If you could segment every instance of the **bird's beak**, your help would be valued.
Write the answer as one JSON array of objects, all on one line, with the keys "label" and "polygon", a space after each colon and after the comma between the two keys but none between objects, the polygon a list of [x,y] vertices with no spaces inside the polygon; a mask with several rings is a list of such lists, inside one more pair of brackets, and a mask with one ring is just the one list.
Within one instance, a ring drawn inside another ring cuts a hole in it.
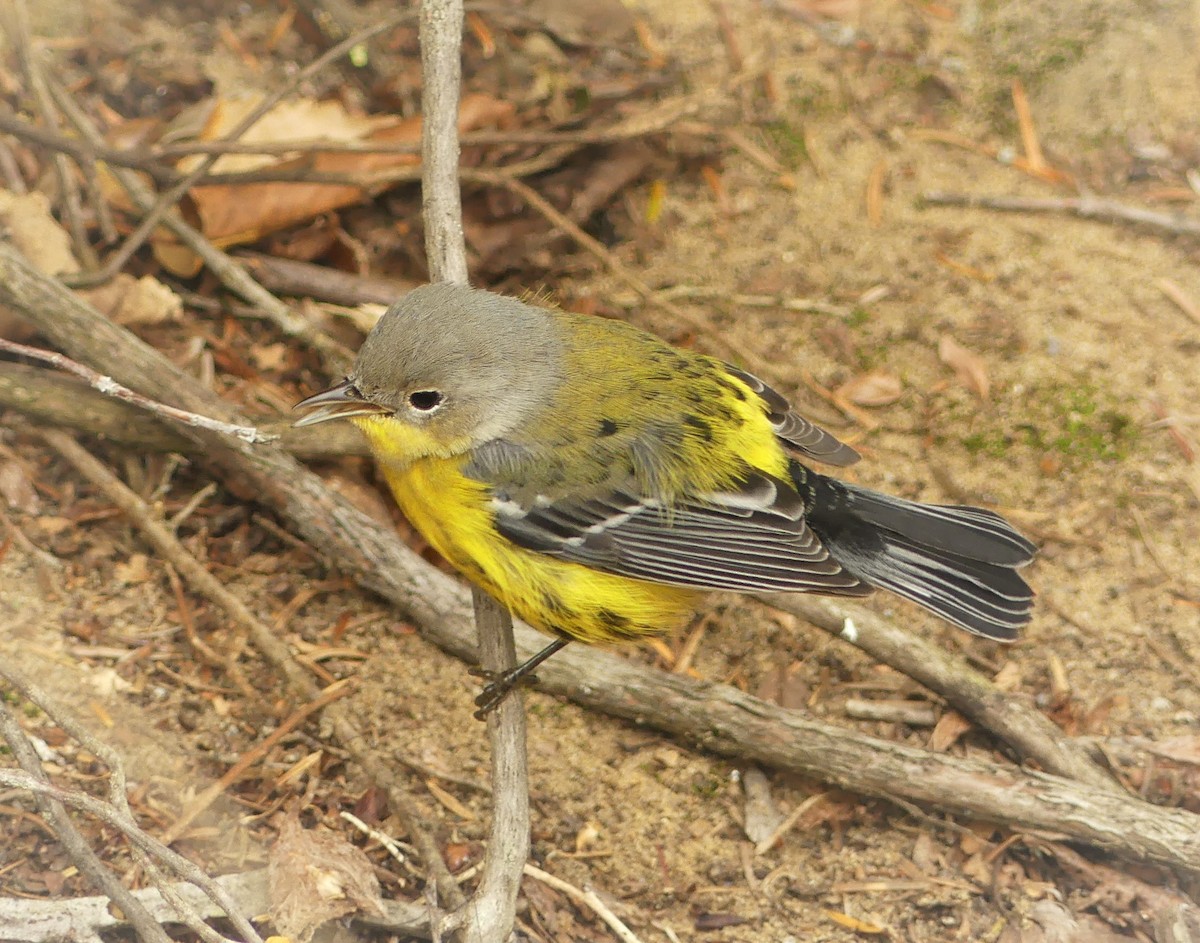
[{"label": "bird's beak", "polygon": [[307,398],[296,404],[293,409],[305,413],[292,425],[297,426],[310,425],[336,419],[343,419],[361,415],[376,415],[389,412],[389,410],[364,400],[351,381],[348,379],[328,389]]}]

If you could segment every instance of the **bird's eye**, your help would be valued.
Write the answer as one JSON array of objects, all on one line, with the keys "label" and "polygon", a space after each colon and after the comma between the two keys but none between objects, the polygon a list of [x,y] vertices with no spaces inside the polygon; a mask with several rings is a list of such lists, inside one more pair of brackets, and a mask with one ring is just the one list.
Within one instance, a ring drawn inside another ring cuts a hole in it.
[{"label": "bird's eye", "polygon": [[412,392],[408,394],[408,402],[415,409],[421,411],[431,411],[443,403],[443,396],[439,391],[433,390],[422,390]]}]

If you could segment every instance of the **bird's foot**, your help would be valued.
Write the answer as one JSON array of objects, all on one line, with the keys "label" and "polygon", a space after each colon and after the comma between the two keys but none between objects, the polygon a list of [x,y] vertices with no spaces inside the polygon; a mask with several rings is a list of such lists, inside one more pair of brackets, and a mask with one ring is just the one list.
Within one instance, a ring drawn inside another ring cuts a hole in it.
[{"label": "bird's foot", "polygon": [[498,707],[515,687],[538,683],[533,671],[549,657],[567,645],[569,640],[565,638],[559,638],[521,664],[511,669],[500,671],[486,669],[481,666],[469,669],[472,675],[484,679],[488,682],[475,700],[477,709],[473,715],[478,719],[483,720]]},{"label": "bird's foot", "polygon": [[483,679],[487,682],[475,700],[476,710],[474,714],[476,719],[483,720],[496,709],[515,688],[538,684],[537,676],[529,671],[523,671],[524,665],[505,671],[493,671],[477,667],[469,668],[469,675]]}]

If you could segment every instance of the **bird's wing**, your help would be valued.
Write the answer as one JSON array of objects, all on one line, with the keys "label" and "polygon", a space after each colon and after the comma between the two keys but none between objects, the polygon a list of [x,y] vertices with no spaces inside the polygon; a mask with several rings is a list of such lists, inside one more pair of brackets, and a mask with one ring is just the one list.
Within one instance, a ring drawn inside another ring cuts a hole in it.
[{"label": "bird's wing", "polygon": [[837,466],[846,466],[857,462],[861,456],[855,450],[795,412],[785,398],[754,375],[726,364],[726,371],[744,383],[763,400],[769,409],[768,416],[777,437],[803,455],[826,464]]},{"label": "bird's wing", "polygon": [[521,547],[619,575],[685,587],[742,591],[812,591],[852,595],[864,594],[870,590],[836,563],[804,520],[804,504],[795,490],[783,482],[756,471],[730,491],[693,497],[668,507],[653,499],[615,490],[595,497],[520,500],[498,491],[491,502],[496,526],[500,533]]}]

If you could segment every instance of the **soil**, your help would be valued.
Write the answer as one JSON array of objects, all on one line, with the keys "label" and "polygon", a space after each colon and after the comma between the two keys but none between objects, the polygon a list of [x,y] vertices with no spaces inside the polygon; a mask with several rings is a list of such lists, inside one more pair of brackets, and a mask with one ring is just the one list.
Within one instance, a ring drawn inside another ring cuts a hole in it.
[{"label": "soil", "polygon": [[[1200,472],[1188,450],[1197,441],[1200,326],[1163,292],[1165,282],[1200,302],[1196,242],[1093,220],[928,206],[920,196],[931,189],[983,195],[1072,196],[1071,189],[1024,174],[1011,83],[1022,79],[1047,160],[1089,190],[1132,204],[1194,210],[1200,154],[1200,16],[1190,2],[845,3],[724,3],[745,58],[743,80],[724,96],[726,125],[777,158],[783,173],[736,144],[713,171],[666,180],[661,215],[647,222],[648,184],[627,195],[619,254],[650,285],[695,289],[686,305],[763,358],[771,383],[865,454],[846,478],[921,501],[983,503],[1006,514],[1042,547],[1028,574],[1040,597],[1036,616],[1020,644],[1004,648],[967,637],[882,594],[868,603],[966,656],[1048,710],[1073,733],[1100,737],[1195,738],[1200,719]],[[528,696],[535,861],[569,882],[598,889],[644,940],[851,941],[884,927],[888,939],[916,941],[1041,938],[1029,916],[1048,900],[1129,940],[1150,930],[1138,913],[1088,897],[1095,887],[1019,839],[995,860],[986,855],[1008,836],[987,827],[914,817],[898,808],[837,793],[770,852],[755,856],[745,834],[745,769],[535,692]],[[190,686],[152,655],[132,675],[98,649],[181,643],[182,611],[158,564],[119,518],[102,514],[80,528],[62,516],[87,491],[9,415],[1,428],[4,460],[21,463],[38,483],[39,510],[8,514],[55,565],[10,542],[0,561],[0,658],[11,659],[127,755],[136,790],[164,821],[254,742],[280,690],[248,654],[243,661],[266,706],[251,704],[215,669]],[[489,762],[483,727],[471,718],[473,687],[463,664],[430,646],[377,600],[332,579],[308,553],[260,526],[252,505],[210,518],[187,541],[268,622],[292,600],[279,630],[292,642],[339,649],[324,668],[357,678],[354,707],[383,757],[484,783]],[[815,714],[880,735],[925,746],[930,729],[848,719],[848,697],[923,695],[825,634],[738,598],[717,597],[692,669],[698,676],[777,693],[781,676]],[[321,743],[319,724],[275,750],[242,792],[216,809],[183,843],[216,870],[262,863],[265,827],[294,787],[270,784],[312,751],[323,750],[314,816],[341,830],[335,813],[365,792],[361,774]],[[729,54],[712,7],[687,0],[646,0],[637,8],[692,89],[731,89]],[[566,304],[612,307],[681,344],[708,345],[664,313],[635,306],[628,288],[608,275],[576,270],[549,287]],[[441,802],[417,772],[410,779],[441,839],[470,861],[486,834],[487,796],[444,780],[466,810]],[[206,483],[195,469],[108,451],[148,495],[160,481],[170,511]],[[0,852],[0,890],[64,860],[6,805],[0,812],[28,857],[25,870]],[[819,395],[873,371],[901,384],[894,402],[862,408],[873,429]],[[823,787],[766,771],[772,800],[784,815]],[[748,306],[729,299],[748,294],[810,299],[831,305],[832,314]],[[198,599],[189,613],[217,651],[231,644],[229,627]],[[938,356],[945,337],[977,355],[975,389]],[[554,939],[609,939],[581,913]],[[948,749],[995,758],[995,743],[971,731]],[[147,11],[145,31],[175,36],[179,18]],[[412,894],[412,878],[389,866],[388,893]],[[197,70],[229,76],[230,62],[197,54]],[[774,78],[776,101],[762,96],[762,69]],[[236,82],[270,84],[239,64]],[[30,714],[30,729],[52,741],[49,726]],[[1172,883],[1164,874],[1134,869],[1148,883]],[[931,139],[935,128],[977,148]],[[238,508],[224,492],[209,501]]]}]

